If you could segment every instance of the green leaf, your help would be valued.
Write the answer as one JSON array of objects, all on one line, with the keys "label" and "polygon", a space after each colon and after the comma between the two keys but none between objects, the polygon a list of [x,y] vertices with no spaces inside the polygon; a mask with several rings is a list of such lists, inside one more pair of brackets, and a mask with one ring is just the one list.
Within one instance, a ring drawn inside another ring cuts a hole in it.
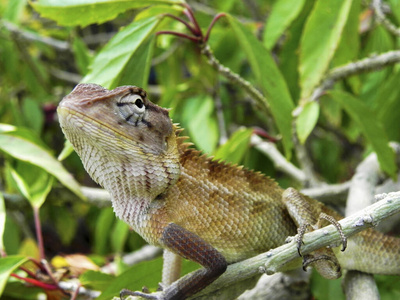
[{"label": "green leaf", "polygon": [[298,16],[304,6],[305,0],[299,0],[295,1],[291,0],[279,0],[275,2],[275,3],[267,20],[263,36],[263,42],[265,47],[270,51],[280,37],[289,26],[294,19]]},{"label": "green leaf", "polygon": [[112,225],[115,220],[115,215],[112,208],[106,208],[101,210],[100,214],[96,222],[95,232],[94,249],[95,254],[106,254],[109,249],[108,247],[109,239],[109,233],[111,229]]},{"label": "green leaf", "polygon": [[[7,4],[5,11],[4,11],[2,16],[4,19],[16,24],[20,23],[21,17],[27,4],[27,0],[12,0],[14,1],[10,1],[6,2]],[[2,6],[4,6],[4,2],[3,1]]]},{"label": "green leaf", "polygon": [[149,7],[149,5],[166,4],[172,5],[182,3],[184,2],[181,0],[62,0],[39,0],[31,3],[34,9],[40,13],[42,17],[48,18],[56,21],[59,25],[70,26],[74,26],[79,25],[84,27],[90,24],[101,23],[114,19],[119,14],[129,9]]},{"label": "green leaf", "polygon": [[82,82],[87,83],[96,83],[107,88],[112,88],[116,86],[119,78],[128,65],[129,61],[138,49],[146,40],[162,19],[158,17],[151,17],[132,23],[124,28],[111,39],[95,57],[91,66],[91,71],[83,78]]},{"label": "green leaf", "polygon": [[358,99],[345,92],[339,91],[331,91],[328,95],[333,99],[342,105],[342,106],[351,117],[357,124],[376,153],[380,164],[381,169],[390,175],[394,180],[396,177],[396,173],[397,169],[395,159],[395,154],[392,148],[389,147],[389,141],[381,122],[379,122],[375,112]]},{"label": "green leaf", "polygon": [[64,145],[64,146],[61,152],[57,158],[57,160],[61,161],[67,158],[70,154],[74,152],[74,150],[72,144],[67,140],[65,140]]},{"label": "green leaf", "polygon": [[5,210],[4,199],[3,195],[0,191],[0,253],[3,253],[4,251],[3,234],[4,234],[6,218],[6,214]]},{"label": "green leaf", "polygon": [[319,104],[315,101],[311,101],[306,104],[297,119],[296,124],[296,128],[298,137],[301,143],[304,144],[307,138],[314,128],[318,120],[320,108]]},{"label": "green leaf", "polygon": [[217,145],[218,139],[218,128],[216,120],[214,116],[214,103],[212,99],[209,95],[201,95],[187,99],[186,99],[183,111],[183,118],[182,122],[187,129],[192,140],[198,148],[206,153],[212,153]]},{"label": "green leaf", "polygon": [[34,100],[27,98],[25,98],[22,105],[23,117],[25,121],[26,127],[27,127],[31,129],[36,133],[40,135],[44,122],[44,117],[43,112],[39,104]]},{"label": "green leaf", "polygon": [[19,190],[24,197],[28,199],[32,207],[40,208],[43,204],[46,198],[52,187],[53,181],[53,177],[48,173],[42,169],[33,165],[23,163],[24,166],[19,168],[19,173],[15,170],[10,167],[10,171],[12,176]]},{"label": "green leaf", "polygon": [[91,55],[89,50],[86,45],[80,37],[76,36],[75,36],[72,43],[72,49],[75,57],[76,65],[81,74],[86,74],[88,70],[88,68],[92,60],[92,55]]},{"label": "green leaf", "polygon": [[1,296],[4,290],[4,288],[11,273],[22,264],[27,261],[27,257],[19,256],[15,255],[17,256],[9,256],[2,258],[0,258],[0,296]]},{"label": "green leaf", "polygon": [[162,258],[160,257],[150,261],[145,261],[137,264],[130,268],[126,271],[121,274],[116,278],[113,281],[109,282],[108,287],[104,291],[96,300],[108,300],[115,296],[119,296],[120,291],[125,288],[135,291],[136,290],[141,290],[144,285],[154,291],[160,281],[161,277],[162,263]]},{"label": "green leaf", "polygon": [[155,37],[153,36],[144,41],[134,53],[131,57],[123,71],[118,82],[117,86],[126,85],[135,85],[146,89],[148,83],[153,52],[154,47]]},{"label": "green leaf", "polygon": [[27,162],[37,166],[45,170],[54,176],[63,184],[83,200],[85,198],[80,189],[79,185],[59,161],[58,161],[44,149],[38,145],[24,138],[17,136],[12,136],[13,132],[5,134],[0,133],[0,150],[19,160]]},{"label": "green leaf", "polygon": [[252,32],[251,32],[232,16],[228,16],[229,22],[234,32],[239,43],[246,54],[253,72],[262,91],[267,100],[274,118],[277,126],[282,136],[285,153],[288,158],[291,154],[291,150],[293,146],[291,136],[292,136],[291,129],[292,111],[294,107],[288,88],[284,79],[270,53],[255,36]]},{"label": "green leaf", "polygon": [[122,253],[125,244],[128,237],[130,226],[123,221],[118,219],[114,224],[111,235],[111,241],[112,249],[113,253]]},{"label": "green leaf", "polygon": [[386,132],[390,140],[400,140],[400,111],[399,107],[400,103],[400,90],[398,87],[400,80],[400,69],[390,74],[390,75],[380,87],[378,91],[374,107],[378,114],[378,117],[384,126]]},{"label": "green leaf", "polygon": [[247,150],[248,150],[251,136],[254,129],[248,128],[241,128],[234,132],[226,143],[218,148],[214,156],[215,159],[221,159],[225,161],[237,164],[241,163]]},{"label": "green leaf", "polygon": [[301,98],[304,99],[310,96],[314,88],[318,85],[328,68],[331,60],[340,41],[342,32],[347,20],[350,9],[352,4],[352,0],[345,1],[339,0],[332,0],[330,1],[317,1],[308,19],[303,32],[300,49],[300,61],[299,70],[300,74]]},{"label": "green leaf", "polygon": [[84,273],[79,277],[79,281],[82,285],[86,287],[88,286],[93,289],[102,291],[105,290],[108,285],[115,277],[109,274],[97,271],[89,270]]}]

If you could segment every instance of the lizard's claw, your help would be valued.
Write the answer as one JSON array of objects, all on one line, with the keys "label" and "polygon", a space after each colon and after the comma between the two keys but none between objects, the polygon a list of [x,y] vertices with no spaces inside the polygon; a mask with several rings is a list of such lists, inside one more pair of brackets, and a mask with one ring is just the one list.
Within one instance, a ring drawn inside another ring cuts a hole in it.
[{"label": "lizard's claw", "polygon": [[298,229],[298,235],[296,236],[297,248],[299,256],[302,257],[301,251],[301,247],[303,243],[304,245],[303,238],[303,237],[306,232],[307,228],[310,225],[306,223],[303,223]]}]

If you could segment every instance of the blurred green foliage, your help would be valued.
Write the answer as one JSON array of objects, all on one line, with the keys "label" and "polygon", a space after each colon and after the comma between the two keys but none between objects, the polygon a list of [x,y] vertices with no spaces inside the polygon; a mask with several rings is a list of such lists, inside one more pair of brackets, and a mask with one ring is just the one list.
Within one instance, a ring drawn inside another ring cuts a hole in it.
[{"label": "blurred green foliage", "polygon": [[[82,253],[101,265],[113,257],[117,259],[122,253],[139,249],[145,242],[114,216],[111,208],[103,208],[86,201],[79,186],[95,186],[83,169],[78,157],[70,151],[57,122],[56,109],[58,103],[78,82],[92,82],[111,88],[121,85],[138,85],[147,89],[152,101],[172,109],[170,114],[186,131],[198,148],[219,159],[247,166],[274,177],[285,186],[299,184],[274,169],[271,161],[251,147],[250,138],[254,128],[259,127],[278,139],[277,146],[286,157],[296,164],[292,141],[295,133],[306,146],[315,164],[315,170],[325,182],[339,182],[350,179],[356,166],[368,152],[376,150],[382,169],[394,178],[396,173],[393,153],[388,146],[388,140],[400,141],[400,112],[399,65],[393,65],[366,73],[345,78],[334,85],[333,90],[314,102],[310,102],[310,96],[331,69],[366,57],[397,49],[400,41],[376,22],[368,1],[314,0],[188,1],[204,33],[216,13],[226,12],[212,30],[208,44],[219,61],[248,81],[266,97],[265,109],[259,109],[244,89],[217,73],[207,62],[196,43],[170,35],[155,35],[159,31],[176,31],[188,34],[183,24],[165,16],[165,12],[181,17],[184,8],[179,0],[131,1],[67,0],[63,1],[43,0],[0,0],[0,232],[4,242],[0,250],[11,256],[0,259],[0,292],[11,298],[33,298],[41,290],[28,288],[20,282],[7,278],[29,256],[37,256],[33,213],[30,205],[39,208],[47,259],[58,258],[61,254]],[[89,271],[80,276],[83,284],[101,290],[105,299],[126,285],[126,276],[110,277],[97,271]],[[138,280],[131,288],[140,288],[143,277],[152,289],[159,280],[160,260],[130,269],[119,268]],[[388,0],[391,13],[387,16],[396,26],[400,26],[400,7],[397,0]],[[323,297],[322,282],[317,278],[313,287],[316,297]],[[398,291],[389,289],[382,278],[383,295],[398,295]],[[293,132],[292,113],[296,108],[302,109]],[[197,267],[187,262],[185,272]],[[55,158],[63,151],[62,164]],[[22,200],[14,195],[20,195],[30,201]],[[337,294],[338,286],[335,282],[333,288]]]}]

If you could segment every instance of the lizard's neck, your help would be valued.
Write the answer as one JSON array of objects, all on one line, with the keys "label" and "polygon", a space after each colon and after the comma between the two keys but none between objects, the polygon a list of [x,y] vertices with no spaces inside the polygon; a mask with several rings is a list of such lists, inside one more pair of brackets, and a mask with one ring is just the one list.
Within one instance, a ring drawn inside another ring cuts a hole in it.
[{"label": "lizard's neck", "polygon": [[143,214],[155,213],[155,210],[159,210],[162,203],[154,200],[168,190],[179,179],[180,167],[177,154],[172,151],[168,151],[162,154],[143,153],[141,149],[136,148],[131,145],[115,145],[115,150],[110,152],[100,149],[86,139],[85,141],[75,141],[74,145],[81,145],[75,148],[81,158],[85,168],[92,178],[103,187],[110,192],[114,211],[117,216],[132,226],[135,231],[140,231],[139,228],[144,219]]}]

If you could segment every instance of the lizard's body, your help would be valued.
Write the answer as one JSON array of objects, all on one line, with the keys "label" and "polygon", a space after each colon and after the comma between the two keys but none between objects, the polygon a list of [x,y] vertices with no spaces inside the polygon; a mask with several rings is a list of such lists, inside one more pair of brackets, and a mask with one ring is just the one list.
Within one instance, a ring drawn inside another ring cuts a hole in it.
[{"label": "lizard's body", "polygon": [[[191,148],[179,134],[180,130],[169,119],[167,110],[159,107],[147,100],[145,92],[137,87],[122,87],[110,91],[95,85],[79,85],[61,103],[58,111],[64,132],[81,158],[88,173],[111,194],[115,213],[151,244],[159,246],[204,265],[209,273],[196,275],[205,279],[200,286],[173,287],[166,291],[166,298],[181,298],[194,293],[217,278],[225,269],[228,264],[248,258],[283,244],[288,236],[296,235],[298,224],[290,215],[283,199],[284,190],[268,177],[242,168],[215,161]],[[342,267],[371,273],[400,274],[400,240],[368,230],[349,240],[349,249],[343,254],[336,255]],[[324,212],[340,220],[339,215],[315,200],[305,197],[304,201],[310,208],[313,218],[317,221],[319,213]],[[181,288],[182,292],[171,290]]]}]

